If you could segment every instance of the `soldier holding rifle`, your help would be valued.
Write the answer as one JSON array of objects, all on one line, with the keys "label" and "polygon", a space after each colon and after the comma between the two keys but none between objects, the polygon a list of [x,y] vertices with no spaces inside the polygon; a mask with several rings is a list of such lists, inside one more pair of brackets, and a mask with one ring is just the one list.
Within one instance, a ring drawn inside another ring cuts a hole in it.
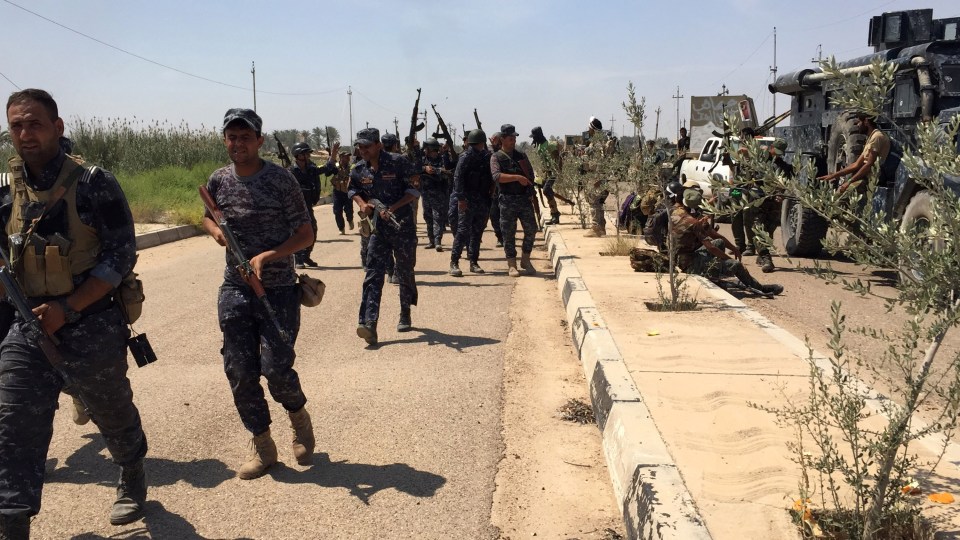
[{"label": "soldier holding rifle", "polygon": [[502,148],[491,156],[490,165],[493,179],[500,187],[499,201],[504,250],[508,265],[508,274],[512,277],[520,277],[520,272],[517,267],[516,232],[516,223],[519,218],[524,234],[522,243],[520,267],[526,274],[534,274],[535,270],[530,259],[538,229],[533,206],[536,202],[533,190],[534,176],[527,155],[516,149],[517,131],[513,125],[507,124],[501,126]]},{"label": "soldier holding rifle", "polygon": [[39,512],[45,465],[59,395],[66,381],[102,434],[112,460],[122,468],[116,499],[109,515],[112,525],[126,524],[141,518],[147,494],[143,463],[148,446],[127,374],[126,342],[130,334],[123,314],[113,297],[124,276],[131,272],[136,262],[134,223],[125,197],[113,174],[66,155],[58,143],[65,129],[55,101],[45,90],[28,89],[12,93],[7,102],[6,111],[12,143],[18,155],[10,160],[11,190],[3,196],[2,219],[5,230],[3,241],[10,253],[11,268],[32,312],[18,313],[0,348],[0,539],[29,538],[30,518]]},{"label": "soldier holding rifle", "polygon": [[[239,246],[241,255],[228,249],[223,283],[219,289],[218,309],[220,325],[224,338],[223,351],[224,367],[242,423],[253,436],[253,456],[239,468],[238,477],[245,480],[261,477],[279,458],[270,430],[271,418],[260,379],[266,376],[272,397],[287,411],[294,433],[292,451],[300,465],[310,465],[315,442],[311,420],[305,408],[307,400],[294,367],[295,354],[294,347],[300,323],[299,289],[292,255],[313,242],[314,235],[304,199],[297,181],[288,170],[260,158],[259,150],[263,143],[261,118],[252,110],[234,108],[226,112],[223,123],[224,141],[232,164],[211,173],[206,190]],[[203,228],[222,246],[228,246],[228,239],[209,205],[203,219]]]}]

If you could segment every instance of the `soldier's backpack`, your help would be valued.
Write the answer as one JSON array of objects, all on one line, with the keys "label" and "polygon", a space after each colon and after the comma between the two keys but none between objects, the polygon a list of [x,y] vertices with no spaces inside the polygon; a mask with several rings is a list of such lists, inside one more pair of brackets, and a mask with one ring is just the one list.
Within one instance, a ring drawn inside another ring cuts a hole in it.
[{"label": "soldier's backpack", "polygon": [[659,205],[653,214],[647,220],[643,230],[643,237],[646,242],[651,245],[662,251],[665,250],[668,231],[669,212],[669,208],[663,205]]},{"label": "soldier's backpack", "polygon": [[669,267],[669,263],[667,255],[658,251],[651,249],[639,247],[634,247],[629,253],[630,264],[634,271],[641,272],[665,272]]}]

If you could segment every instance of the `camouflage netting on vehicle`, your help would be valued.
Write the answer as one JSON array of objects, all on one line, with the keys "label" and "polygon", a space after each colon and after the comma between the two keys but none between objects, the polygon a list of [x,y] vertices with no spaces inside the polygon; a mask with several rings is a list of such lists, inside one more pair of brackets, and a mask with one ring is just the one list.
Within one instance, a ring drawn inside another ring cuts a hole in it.
[{"label": "camouflage netting on vehicle", "polygon": [[641,272],[660,272],[667,271],[669,265],[669,261],[666,255],[655,250],[647,248],[635,247],[629,253],[630,264],[634,271]]}]

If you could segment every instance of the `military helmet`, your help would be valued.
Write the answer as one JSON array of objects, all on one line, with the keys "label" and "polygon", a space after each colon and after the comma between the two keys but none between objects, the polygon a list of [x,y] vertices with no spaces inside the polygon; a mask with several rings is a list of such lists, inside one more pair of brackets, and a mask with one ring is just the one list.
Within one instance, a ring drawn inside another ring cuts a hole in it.
[{"label": "military helmet", "polygon": [[684,189],[683,185],[677,180],[673,180],[667,184],[665,189],[668,197],[672,200],[675,200],[683,196]]},{"label": "military helmet", "polygon": [[312,150],[310,146],[305,142],[299,142],[293,145],[292,150],[293,155],[299,155],[305,153],[310,154]]},{"label": "military helmet", "polygon": [[467,144],[482,144],[486,142],[486,135],[484,131],[480,129],[477,129],[470,131],[467,137]]},{"label": "military helmet", "polygon": [[431,137],[427,139],[426,140],[423,145],[426,149],[426,147],[438,148],[441,146],[439,142],[436,138],[432,137]]}]

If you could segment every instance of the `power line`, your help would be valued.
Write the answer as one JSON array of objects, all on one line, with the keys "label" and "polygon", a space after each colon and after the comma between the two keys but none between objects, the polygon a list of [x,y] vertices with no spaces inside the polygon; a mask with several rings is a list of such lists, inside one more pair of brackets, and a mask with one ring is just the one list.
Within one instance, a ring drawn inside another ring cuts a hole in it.
[{"label": "power line", "polygon": [[393,110],[381,105],[357,90],[353,90],[353,92],[364,98],[372,104],[384,110],[392,113],[398,116],[401,114]]},{"label": "power line", "polygon": [[720,82],[725,80],[732,74],[742,67],[752,56],[756,54],[773,34],[772,31],[770,34],[766,35],[763,41],[737,66],[728,73],[714,82],[710,84],[711,87],[715,86],[717,82]]},{"label": "power line", "polygon": [[2,72],[0,72],[0,76],[1,76],[6,80],[13,86],[18,90],[22,90],[22,89]]},{"label": "power line", "polygon": [[815,26],[813,27],[796,30],[798,32],[805,32],[824,28],[850,21],[875,12],[880,9],[896,2],[898,0],[890,0],[886,2],[868,10],[846,18],[821,25]]},{"label": "power line", "polygon": [[[66,30],[127,55],[157,66],[166,69],[179,73],[186,76],[223,86],[243,90],[252,90],[248,87],[231,84],[188,72],[162,63],[124,49],[101,40],[58,22],[8,0],[1,0],[4,2],[23,11]],[[327,94],[342,91],[342,87],[319,92],[299,93],[276,92],[260,90],[260,93],[266,94],[286,96],[310,96]]]}]

